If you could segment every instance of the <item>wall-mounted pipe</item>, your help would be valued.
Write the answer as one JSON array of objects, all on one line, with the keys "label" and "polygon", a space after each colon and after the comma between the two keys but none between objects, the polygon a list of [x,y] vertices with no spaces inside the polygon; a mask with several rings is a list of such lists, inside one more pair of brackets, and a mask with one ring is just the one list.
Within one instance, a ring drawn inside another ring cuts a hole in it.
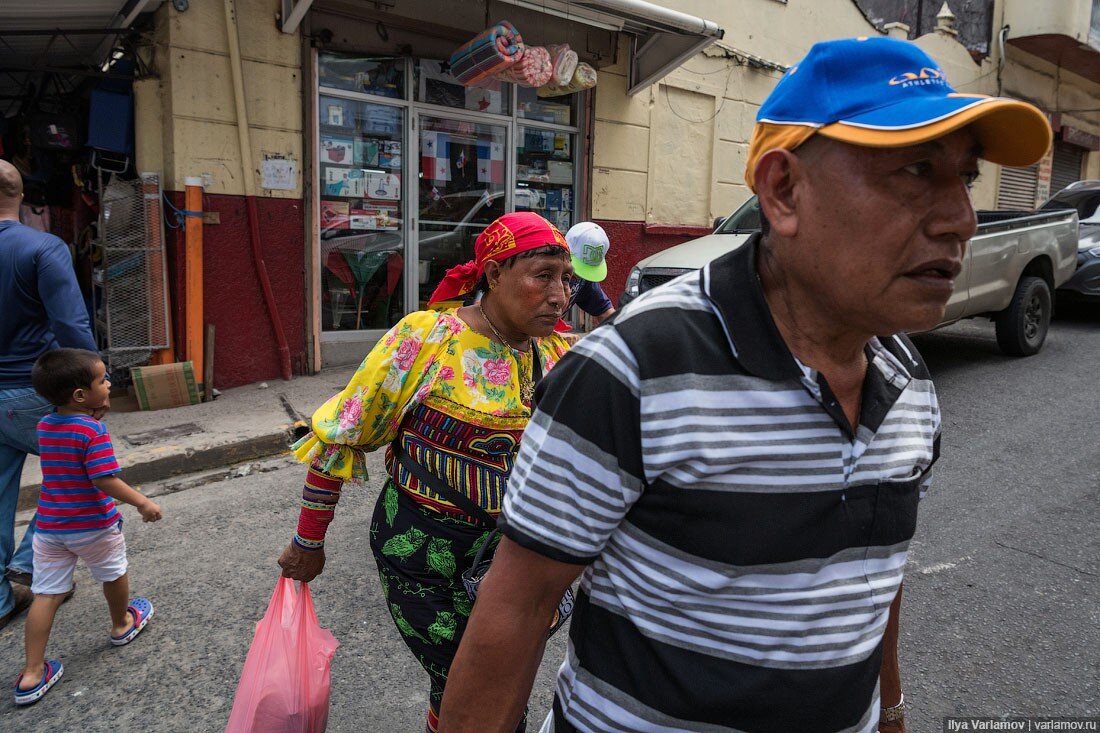
[{"label": "wall-mounted pipe", "polygon": [[184,292],[185,316],[184,359],[192,362],[195,375],[204,375],[204,349],[203,345],[204,317],[203,238],[203,181],[201,177],[186,177],[185,182],[185,255],[185,273]]},{"label": "wall-mounted pipe", "polygon": [[254,173],[252,163],[250,137],[244,92],[242,62],[240,51],[236,9],[234,0],[223,0],[227,30],[227,36],[233,82],[239,140],[250,231],[250,242],[255,266],[276,340],[282,378],[288,381],[291,377],[290,353],[282,323],[276,305],[260,244],[259,223],[256,204]]},{"label": "wall-mounted pipe", "polygon": [[1006,62],[1005,53],[1006,55],[1006,39],[1010,30],[1010,26],[1005,24],[998,34],[998,39],[999,51],[997,61],[997,74],[996,78],[997,82],[997,95],[1002,94],[1003,88],[1002,78],[1003,72]]}]

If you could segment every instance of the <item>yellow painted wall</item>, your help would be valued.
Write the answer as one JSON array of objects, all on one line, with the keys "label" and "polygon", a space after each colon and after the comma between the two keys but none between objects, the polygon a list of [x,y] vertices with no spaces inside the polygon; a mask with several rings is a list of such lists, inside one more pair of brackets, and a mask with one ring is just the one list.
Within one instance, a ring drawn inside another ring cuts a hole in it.
[{"label": "yellow painted wall", "polygon": [[[1061,112],[1061,123],[1100,136],[1100,85],[1068,70],[1017,49],[1009,41],[1006,45],[1000,90],[996,86],[996,79],[988,93],[999,93],[1029,101],[1049,112]],[[1063,3],[1035,3],[1031,0],[996,0],[990,62],[996,64],[1000,56],[997,35],[1005,22],[1010,24],[1009,40],[1024,33],[1059,33],[1082,39],[1087,39],[1089,27],[1089,0],[1067,0]],[[1089,151],[1082,174],[1084,178],[1100,178],[1100,152]]]},{"label": "yellow painted wall", "polygon": [[[165,188],[182,190],[186,176],[206,176],[208,193],[239,195],[245,194],[223,0],[191,0],[187,11],[180,13],[167,2],[158,10],[155,59],[159,78],[159,94],[143,94],[137,99],[138,149],[140,156],[143,138],[151,140],[156,136],[143,133],[141,126],[161,119]],[[243,78],[251,142],[252,169],[257,195],[292,198],[302,198],[303,130],[300,35],[279,32],[275,20],[279,0],[236,0]],[[265,156],[293,157],[297,168],[297,186],[291,191],[262,189],[260,167]],[[142,107],[160,104],[159,114]]]},{"label": "yellow painted wall", "polygon": [[712,0],[662,0],[661,5],[715,21],[726,30],[725,42],[751,54],[789,65],[801,58],[815,41],[854,36],[878,34],[851,0]]},{"label": "yellow painted wall", "polygon": [[[1005,93],[1032,101],[1047,110],[1062,111],[1062,123],[1100,136],[1100,85],[1080,76],[1015,48],[1010,45],[1007,49],[1007,62],[1003,76]],[[1078,110],[1092,110],[1084,112]]]},{"label": "yellow painted wall", "polygon": [[[759,106],[781,76],[781,71],[743,64],[731,55],[747,53],[785,67],[799,60],[816,40],[878,34],[851,0],[791,0],[786,4],[772,0],[665,0],[662,5],[717,21],[726,31],[725,38],[692,58],[655,85],[630,98],[625,94],[627,45],[620,45],[618,64],[601,70],[595,94],[592,205],[593,218],[626,221],[643,221],[648,224],[710,226],[714,218],[728,214],[752,195],[743,180],[748,142]],[[966,49],[950,37],[933,32],[917,42],[943,66],[952,82],[963,91],[986,92],[995,81],[992,63],[975,64]],[[974,189],[975,205],[985,208],[993,205],[997,176],[993,165]]]}]

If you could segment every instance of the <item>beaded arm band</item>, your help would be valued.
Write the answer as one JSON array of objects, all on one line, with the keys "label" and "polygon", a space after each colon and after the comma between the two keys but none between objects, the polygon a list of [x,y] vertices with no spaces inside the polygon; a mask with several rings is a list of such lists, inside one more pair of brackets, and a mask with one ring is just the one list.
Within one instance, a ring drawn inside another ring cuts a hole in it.
[{"label": "beaded arm band", "polygon": [[317,550],[323,547],[328,526],[334,515],[334,509],[339,500],[342,483],[341,479],[335,478],[310,468],[305,481],[297,531],[293,538],[293,543],[300,548],[306,550]]}]

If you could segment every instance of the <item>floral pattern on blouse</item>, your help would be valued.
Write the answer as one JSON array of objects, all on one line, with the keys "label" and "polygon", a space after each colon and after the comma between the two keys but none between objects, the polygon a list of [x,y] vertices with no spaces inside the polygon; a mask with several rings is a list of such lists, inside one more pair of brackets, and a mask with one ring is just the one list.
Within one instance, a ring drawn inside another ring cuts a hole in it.
[{"label": "floral pattern on blouse", "polygon": [[[348,480],[367,480],[365,455],[393,441],[408,410],[434,396],[490,418],[530,418],[530,408],[520,400],[520,368],[528,379],[532,372],[531,353],[516,356],[511,349],[472,330],[456,314],[456,308],[443,311],[418,311],[405,317],[371,350],[343,391],[329,399],[312,416],[312,432],[293,446],[295,458],[333,476]],[[567,342],[557,334],[535,340],[545,375],[569,348]]]}]

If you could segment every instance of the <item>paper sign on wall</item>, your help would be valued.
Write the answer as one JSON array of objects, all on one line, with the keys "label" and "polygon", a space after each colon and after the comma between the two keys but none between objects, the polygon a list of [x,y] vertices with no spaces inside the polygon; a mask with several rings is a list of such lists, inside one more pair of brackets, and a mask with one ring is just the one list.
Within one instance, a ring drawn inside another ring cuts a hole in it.
[{"label": "paper sign on wall", "polygon": [[266,156],[261,164],[261,187],[270,190],[294,190],[296,186],[296,165],[294,159],[280,156]]}]

